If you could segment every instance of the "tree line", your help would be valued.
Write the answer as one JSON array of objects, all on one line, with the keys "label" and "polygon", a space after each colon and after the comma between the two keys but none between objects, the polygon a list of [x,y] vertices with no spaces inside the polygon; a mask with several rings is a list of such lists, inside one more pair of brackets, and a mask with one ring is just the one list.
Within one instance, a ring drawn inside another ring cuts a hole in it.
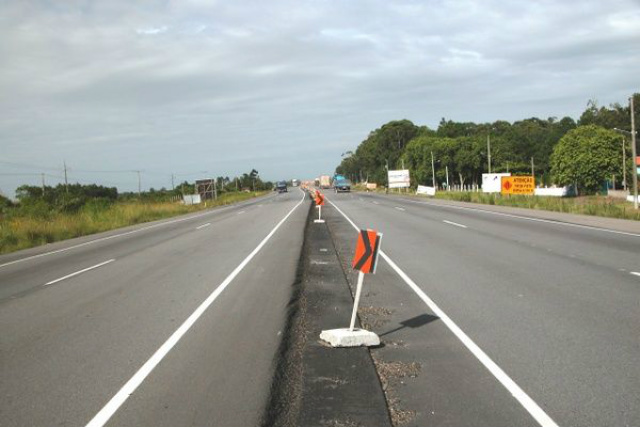
[{"label": "tree line", "polygon": [[[0,220],[2,215],[12,213],[45,218],[58,213],[73,213],[83,210],[98,210],[106,208],[115,202],[129,202],[133,201],[150,202],[163,202],[175,200],[185,194],[192,194],[196,193],[195,182],[184,181],[172,189],[163,188],[159,189],[150,188],[148,191],[119,193],[116,187],[110,187],[94,184],[85,185],[77,183],[65,185],[61,184],[54,186],[42,186],[22,185],[16,189],[16,203],[0,194]],[[257,169],[233,178],[225,177],[215,178],[218,194],[239,191],[261,191],[273,189],[273,182],[261,180]]]},{"label": "tree line", "polygon": [[[412,184],[432,185],[434,172],[437,187],[446,183],[448,171],[450,185],[464,186],[480,184],[482,173],[487,173],[490,160],[492,173],[507,172],[517,175],[531,174],[532,168],[538,184],[576,185],[582,193],[595,193],[604,181],[617,177],[618,183],[622,182],[623,146],[627,157],[626,177],[629,181],[632,162],[628,136],[615,132],[614,128],[630,131],[630,107],[618,103],[599,107],[596,101],[590,100],[577,122],[571,117],[541,119],[534,117],[513,122],[499,120],[491,123],[458,122],[442,118],[436,130],[416,125],[408,120],[391,121],[370,132],[366,139],[359,144],[356,150],[345,152],[336,172],[359,182],[366,181],[386,185],[386,169],[410,169]],[[635,109],[635,121],[640,127],[640,108]],[[635,106],[640,106],[640,94],[634,94]]]}]

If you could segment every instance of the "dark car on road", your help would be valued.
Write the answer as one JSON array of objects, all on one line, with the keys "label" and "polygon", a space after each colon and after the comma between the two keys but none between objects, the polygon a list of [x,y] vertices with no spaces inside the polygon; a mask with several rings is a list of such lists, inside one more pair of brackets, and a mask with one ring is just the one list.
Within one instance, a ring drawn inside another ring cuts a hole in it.
[{"label": "dark car on road", "polygon": [[278,192],[279,193],[288,192],[287,184],[286,181],[278,181],[276,184],[276,189]]},{"label": "dark car on road", "polygon": [[347,179],[335,179],[334,182],[334,189],[336,193],[341,192],[350,192],[351,186],[351,182]]}]

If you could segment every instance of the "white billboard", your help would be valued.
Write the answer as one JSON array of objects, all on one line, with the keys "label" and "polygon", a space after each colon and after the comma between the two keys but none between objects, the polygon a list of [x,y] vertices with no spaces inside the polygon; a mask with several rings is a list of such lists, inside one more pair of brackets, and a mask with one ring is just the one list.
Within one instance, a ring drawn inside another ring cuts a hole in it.
[{"label": "white billboard", "polygon": [[200,204],[201,202],[201,195],[199,194],[194,194],[192,195],[183,195],[183,202],[185,205],[189,205]]},{"label": "white billboard", "polygon": [[435,196],[436,192],[436,188],[434,187],[424,186],[418,185],[417,189],[416,194],[424,194],[430,196]]},{"label": "white billboard", "polygon": [[508,177],[512,175],[509,173],[496,173],[490,174],[486,173],[482,175],[482,191],[485,193],[501,193],[501,177]]},{"label": "white billboard", "polygon": [[406,188],[410,186],[410,179],[409,170],[388,170],[388,178],[389,188]]}]

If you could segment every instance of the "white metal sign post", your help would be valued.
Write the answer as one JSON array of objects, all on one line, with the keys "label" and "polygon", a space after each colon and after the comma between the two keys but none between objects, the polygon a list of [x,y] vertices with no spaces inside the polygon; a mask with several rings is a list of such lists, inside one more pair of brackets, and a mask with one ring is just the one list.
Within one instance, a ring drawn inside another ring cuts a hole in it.
[{"label": "white metal sign post", "polygon": [[364,273],[361,271],[359,271],[358,276],[356,292],[354,301],[354,305],[352,313],[349,331],[353,331],[354,329],[360,297],[363,284],[364,277]]}]

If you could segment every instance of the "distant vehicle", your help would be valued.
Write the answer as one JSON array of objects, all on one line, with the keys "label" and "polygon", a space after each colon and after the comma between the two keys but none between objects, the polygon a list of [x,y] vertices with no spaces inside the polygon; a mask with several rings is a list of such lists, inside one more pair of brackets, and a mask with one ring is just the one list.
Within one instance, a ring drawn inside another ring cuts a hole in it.
[{"label": "distant vehicle", "polygon": [[296,179],[292,179],[292,187],[298,187],[300,185],[300,181]]},{"label": "distant vehicle", "polygon": [[339,178],[341,179],[335,179],[333,184],[335,192],[337,193],[342,192],[350,192],[351,186],[351,181],[343,177]]},{"label": "distant vehicle", "polygon": [[288,192],[287,184],[286,181],[278,181],[276,184],[276,189],[278,192],[279,193]]},{"label": "distant vehicle", "polygon": [[331,179],[329,175],[321,175],[319,181],[319,185],[321,189],[327,189],[331,188]]},{"label": "distant vehicle", "polygon": [[276,184],[276,190],[279,192],[287,192],[288,190],[288,185],[287,181],[281,180],[283,181],[278,181]]}]

